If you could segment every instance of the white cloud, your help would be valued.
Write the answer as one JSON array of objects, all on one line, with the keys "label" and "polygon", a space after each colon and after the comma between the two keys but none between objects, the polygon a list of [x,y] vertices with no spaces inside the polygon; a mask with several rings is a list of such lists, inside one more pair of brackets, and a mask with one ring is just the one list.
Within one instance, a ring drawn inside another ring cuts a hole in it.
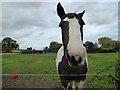
[{"label": "white cloud", "polygon": [[[58,29],[59,19],[59,18],[56,13],[56,7],[57,3],[55,2],[25,2],[19,3],[21,2],[14,3],[16,2],[11,2],[9,3],[2,3],[2,25],[3,31],[2,29],[3,38],[7,36],[9,36],[14,39],[17,40],[20,46],[20,48],[26,48],[31,46],[32,47],[36,49],[41,49],[46,46],[48,46],[51,41],[57,41],[62,42],[61,39],[61,31],[59,27]],[[117,39],[117,31],[118,29],[117,24],[118,10],[117,2],[101,2],[103,3],[97,2],[95,3],[91,2],[87,3],[81,2],[74,3],[76,2],[62,2],[62,4],[65,9],[66,13],[71,12],[77,12],[78,13],[84,11],[82,10],[86,10],[86,12],[83,18],[86,23],[86,24],[84,27],[84,37],[85,41],[91,41],[96,42],[99,37],[103,36],[107,36],[112,38],[113,39]]]},{"label": "white cloud", "polygon": [[113,28],[115,29],[111,28],[110,30],[109,26],[104,26],[100,27],[102,26],[90,25],[86,25],[84,29],[84,37],[85,41],[83,42],[87,41],[91,41],[96,42],[98,41],[98,38],[107,36],[108,37],[109,37],[115,40],[118,40],[118,29],[116,28],[117,26]]}]

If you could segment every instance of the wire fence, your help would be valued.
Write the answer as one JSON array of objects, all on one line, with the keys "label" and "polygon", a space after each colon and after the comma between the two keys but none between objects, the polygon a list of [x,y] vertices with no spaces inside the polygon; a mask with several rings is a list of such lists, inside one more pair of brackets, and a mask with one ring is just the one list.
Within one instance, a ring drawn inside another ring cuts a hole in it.
[{"label": "wire fence", "polygon": [[[113,74],[17,74],[15,75],[24,76],[97,76],[95,75],[100,76],[104,76],[115,75],[115,73],[111,73]],[[13,75],[15,74],[0,74],[0,76],[6,76]]]},{"label": "wire fence", "polygon": [[[29,76],[33,76],[48,77],[53,77],[57,76],[55,77],[64,76],[86,76],[90,78],[88,79],[86,79],[86,87],[92,87],[96,82],[102,80],[100,81],[105,81],[106,79],[106,81],[115,85],[117,83],[114,81],[118,80],[116,81],[120,81],[118,77],[116,75],[116,71],[107,73],[104,73],[109,70],[110,70],[110,68],[120,67],[118,64],[112,64],[110,65],[96,73],[97,74],[70,74],[72,75],[66,74],[19,74],[19,73],[15,75],[21,76],[20,77],[24,76],[22,77],[27,76],[25,77]],[[14,75],[13,73],[10,74],[0,74],[1,78],[3,75],[3,77],[5,76],[9,77],[7,76]],[[110,80],[112,81],[109,81]]]},{"label": "wire fence", "polygon": [[[106,74],[100,74],[102,73],[109,69],[113,67],[120,67],[120,66],[117,65],[119,64],[114,64],[110,65],[107,67],[98,72],[99,73],[93,74],[18,74],[16,75],[23,76],[96,76],[94,77],[99,76],[109,76],[117,74],[114,72],[110,72]],[[9,74],[0,74],[0,76],[6,76],[13,75],[13,73]],[[93,79],[94,79],[94,78],[93,77]]]}]

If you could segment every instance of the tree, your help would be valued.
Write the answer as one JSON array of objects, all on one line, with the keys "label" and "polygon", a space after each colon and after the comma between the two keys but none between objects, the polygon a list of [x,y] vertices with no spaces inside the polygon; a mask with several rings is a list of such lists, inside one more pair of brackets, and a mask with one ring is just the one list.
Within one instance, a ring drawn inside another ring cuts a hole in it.
[{"label": "tree", "polygon": [[120,42],[118,41],[112,40],[111,38],[107,37],[101,37],[103,38],[99,38],[98,41],[98,43],[102,46],[100,47],[104,50],[107,50],[118,51],[119,49]]},{"label": "tree", "polygon": [[27,50],[32,50],[32,47],[28,47],[30,48],[27,48]]},{"label": "tree", "polygon": [[47,46],[44,48],[43,49],[44,52],[49,52],[49,48]]},{"label": "tree", "polygon": [[0,53],[2,50],[2,42],[0,42]]},{"label": "tree", "polygon": [[58,50],[62,45],[61,43],[53,41],[52,43],[51,41],[49,48],[51,53],[52,52],[57,52]]},{"label": "tree", "polygon": [[118,41],[113,40],[113,42],[112,40],[113,44],[112,42],[113,50],[118,51],[120,50],[120,42]]},{"label": "tree", "polygon": [[19,44],[18,46],[17,41],[14,40],[9,37],[5,37],[2,41],[2,51],[5,52],[11,52],[11,50],[15,50],[19,49]]},{"label": "tree", "polygon": [[98,49],[98,45],[99,44],[88,41],[86,41],[84,45],[86,48],[88,53],[89,52],[97,52],[96,49]]},{"label": "tree", "polygon": [[98,39],[98,42],[101,46],[101,48],[106,50],[113,49],[111,47],[111,43],[112,39],[108,37],[102,37]]}]

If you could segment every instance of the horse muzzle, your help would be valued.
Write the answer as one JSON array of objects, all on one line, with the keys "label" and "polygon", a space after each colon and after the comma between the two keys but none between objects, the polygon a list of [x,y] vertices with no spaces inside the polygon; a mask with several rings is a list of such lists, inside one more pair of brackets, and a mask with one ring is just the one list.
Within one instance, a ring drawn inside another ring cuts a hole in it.
[{"label": "horse muzzle", "polygon": [[80,64],[82,62],[82,58],[80,57],[76,60],[74,56],[73,56],[69,59],[68,60],[72,66],[76,66]]},{"label": "horse muzzle", "polygon": [[66,60],[67,59],[70,66],[77,66],[81,64],[83,60],[82,57],[76,56],[70,56],[67,52],[66,56]]}]

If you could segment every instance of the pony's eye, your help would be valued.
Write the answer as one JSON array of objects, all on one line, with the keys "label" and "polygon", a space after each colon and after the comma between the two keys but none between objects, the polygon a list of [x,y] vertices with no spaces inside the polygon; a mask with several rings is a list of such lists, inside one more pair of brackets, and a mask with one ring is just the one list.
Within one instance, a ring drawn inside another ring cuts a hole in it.
[{"label": "pony's eye", "polygon": [[62,27],[64,25],[65,21],[61,21],[59,24],[59,27]]}]

